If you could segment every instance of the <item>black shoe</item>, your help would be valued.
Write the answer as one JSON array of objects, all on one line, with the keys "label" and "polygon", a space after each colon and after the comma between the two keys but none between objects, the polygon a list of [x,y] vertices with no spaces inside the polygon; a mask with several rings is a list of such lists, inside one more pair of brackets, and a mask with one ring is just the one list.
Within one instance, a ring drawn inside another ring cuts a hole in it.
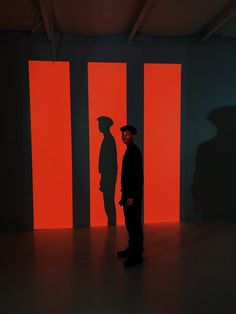
[{"label": "black shoe", "polygon": [[127,248],[126,250],[120,251],[117,252],[117,256],[120,258],[128,258],[129,256],[129,251]]},{"label": "black shoe", "polygon": [[124,263],[124,267],[127,268],[133,267],[135,266],[143,263],[143,257],[141,256],[137,256],[139,257],[131,257],[127,259]]}]

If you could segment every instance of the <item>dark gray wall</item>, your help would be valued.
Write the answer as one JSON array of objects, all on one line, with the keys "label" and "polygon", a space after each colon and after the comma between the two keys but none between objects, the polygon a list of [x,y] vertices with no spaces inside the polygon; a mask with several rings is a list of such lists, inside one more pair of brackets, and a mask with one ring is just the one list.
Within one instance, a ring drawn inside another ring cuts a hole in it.
[{"label": "dark gray wall", "polygon": [[[200,45],[189,45],[187,48],[186,62],[187,60],[186,75],[186,82],[184,82],[183,97],[182,136],[182,215],[182,219],[198,219],[201,215],[196,215],[193,210],[192,201],[190,190],[194,171],[196,150],[199,144],[214,137],[216,133],[216,129],[207,119],[209,112],[218,107],[232,105],[236,105],[236,46],[226,42],[221,44],[213,43],[208,45],[204,44]],[[232,177],[232,185],[234,181]]]},{"label": "dark gray wall", "polygon": [[[181,176],[181,220],[196,220],[201,218],[200,214],[196,214],[193,210],[191,192],[190,192],[194,169],[196,149],[200,143],[212,137],[215,131],[206,119],[207,115],[213,108],[236,103],[235,85],[236,81],[236,43],[232,41],[215,40],[208,43],[199,43],[195,40],[180,40],[174,39],[164,40],[138,37],[134,43],[129,43],[125,37],[87,38],[66,35],[57,39],[57,60],[63,60],[70,61],[71,77],[72,133],[73,149],[73,179],[74,227],[88,226],[89,220],[89,150],[88,139],[89,131],[88,127],[87,86],[87,61],[127,62],[128,66],[127,78],[128,82],[128,122],[137,126],[139,130],[136,143],[143,149],[143,63],[147,62],[156,63],[182,63],[182,89]],[[28,60],[52,60],[51,46],[43,35],[38,34],[28,37],[24,34],[9,33],[0,35],[1,48],[0,52],[1,78],[2,144],[3,186],[4,184],[3,200],[0,212],[0,229],[32,229],[32,200],[30,128],[28,79]]]}]

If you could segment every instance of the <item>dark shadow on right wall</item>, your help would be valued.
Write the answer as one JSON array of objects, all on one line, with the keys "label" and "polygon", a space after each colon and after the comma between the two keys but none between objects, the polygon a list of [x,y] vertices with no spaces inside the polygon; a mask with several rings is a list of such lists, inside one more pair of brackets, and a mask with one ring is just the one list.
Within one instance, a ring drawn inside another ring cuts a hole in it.
[{"label": "dark shadow on right wall", "polygon": [[215,137],[199,145],[197,149],[195,172],[193,180],[192,189],[194,204],[194,209],[198,212],[202,212],[202,216],[204,220],[214,220],[228,218],[236,218],[236,106],[224,106],[211,111],[208,116],[208,120],[217,128],[217,133]]}]

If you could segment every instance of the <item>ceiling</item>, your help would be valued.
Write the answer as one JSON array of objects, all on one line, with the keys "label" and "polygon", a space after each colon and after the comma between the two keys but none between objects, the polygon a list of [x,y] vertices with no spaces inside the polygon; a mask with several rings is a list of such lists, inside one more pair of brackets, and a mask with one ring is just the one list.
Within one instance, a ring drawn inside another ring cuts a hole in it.
[{"label": "ceiling", "polygon": [[236,38],[236,0],[145,0],[38,0],[0,0],[0,30],[7,30],[26,31],[31,33],[45,31],[49,39],[52,39],[55,31],[59,31],[63,33],[69,33],[87,36],[97,36],[118,35],[125,34],[130,40],[134,40],[138,34],[162,37],[175,37],[200,36],[201,41],[207,40],[213,36],[218,36]]}]

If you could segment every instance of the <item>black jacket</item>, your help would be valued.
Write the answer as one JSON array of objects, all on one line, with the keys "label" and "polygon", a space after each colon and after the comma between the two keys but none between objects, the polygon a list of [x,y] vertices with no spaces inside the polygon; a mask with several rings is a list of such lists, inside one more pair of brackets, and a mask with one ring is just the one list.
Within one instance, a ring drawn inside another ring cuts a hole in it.
[{"label": "black jacket", "polygon": [[142,194],[143,184],[143,166],[142,155],[138,147],[132,142],[133,143],[128,144],[126,151],[123,158],[122,167],[121,179],[122,195],[122,199],[132,198],[134,199],[138,197]]}]

